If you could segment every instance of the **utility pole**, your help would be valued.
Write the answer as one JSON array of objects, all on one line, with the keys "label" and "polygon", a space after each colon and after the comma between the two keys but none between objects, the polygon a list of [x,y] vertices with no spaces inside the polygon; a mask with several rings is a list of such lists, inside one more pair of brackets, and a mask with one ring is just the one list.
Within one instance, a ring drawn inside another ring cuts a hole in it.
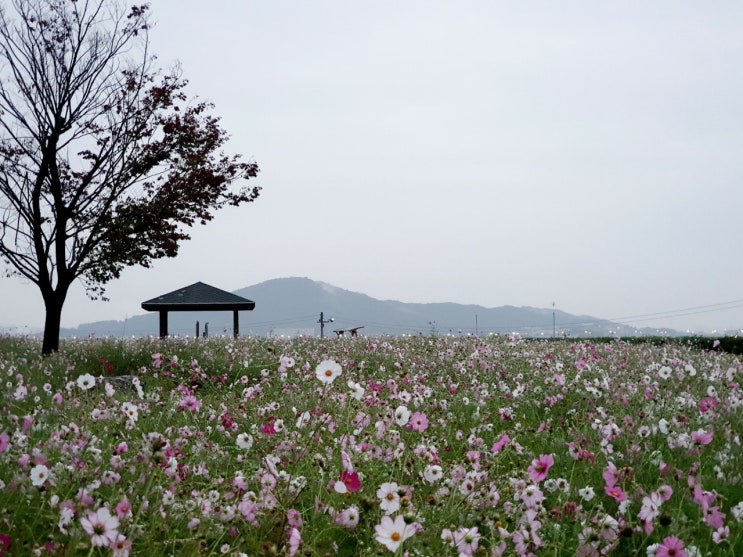
[{"label": "utility pole", "polygon": [[320,319],[319,317],[318,323],[320,323],[321,333],[321,338],[325,337],[324,336],[324,327],[325,323],[330,323],[334,321],[334,318],[330,318],[327,322],[324,318],[324,314],[322,311],[320,314]]},{"label": "utility pole", "polygon": [[553,310],[552,314],[553,320],[553,333],[552,337],[555,338],[556,334],[555,317],[555,303],[553,300],[552,304]]}]

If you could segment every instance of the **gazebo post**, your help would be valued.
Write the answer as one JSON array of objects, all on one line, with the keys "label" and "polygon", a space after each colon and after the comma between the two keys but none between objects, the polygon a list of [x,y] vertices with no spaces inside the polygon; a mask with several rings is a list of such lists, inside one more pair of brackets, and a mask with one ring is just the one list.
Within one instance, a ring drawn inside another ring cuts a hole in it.
[{"label": "gazebo post", "polygon": [[166,338],[168,335],[168,311],[160,311],[159,314],[160,317],[159,322],[159,330],[161,338]]},{"label": "gazebo post", "polygon": [[236,339],[239,335],[239,323],[238,310],[233,310],[233,335]]}]

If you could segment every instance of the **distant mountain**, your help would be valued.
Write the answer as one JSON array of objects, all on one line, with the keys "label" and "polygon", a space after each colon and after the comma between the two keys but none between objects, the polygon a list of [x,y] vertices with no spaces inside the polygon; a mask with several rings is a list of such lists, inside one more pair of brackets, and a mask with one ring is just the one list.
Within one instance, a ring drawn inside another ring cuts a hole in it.
[{"label": "distant mountain", "polygon": [[[324,335],[334,337],[337,331],[361,327],[357,333],[371,336],[413,334],[479,334],[516,332],[524,336],[536,337],[565,336],[631,336],[657,333],[653,328],[643,330],[589,316],[574,315],[558,310],[554,310],[554,330],[552,309],[506,306],[496,308],[450,303],[408,303],[377,299],[306,278],[293,277],[274,279],[234,291],[236,295],[255,301],[255,310],[239,312],[241,336],[296,335],[319,336],[321,312],[325,322]],[[73,329],[62,329],[62,337],[112,336],[119,337],[158,335],[158,314],[145,313],[120,321],[103,321],[85,324]],[[169,312],[168,317],[170,334],[184,336],[195,335],[197,320],[203,333],[207,322],[210,335],[232,334],[232,312],[205,312]]]}]

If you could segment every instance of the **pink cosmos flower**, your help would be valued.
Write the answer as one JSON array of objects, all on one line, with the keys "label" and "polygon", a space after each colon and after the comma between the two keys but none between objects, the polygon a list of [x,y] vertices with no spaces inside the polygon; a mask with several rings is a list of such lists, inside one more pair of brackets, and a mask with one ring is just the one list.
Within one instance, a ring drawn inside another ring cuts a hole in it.
[{"label": "pink cosmos flower", "polygon": [[711,431],[698,430],[691,433],[691,439],[696,443],[700,445],[707,445],[711,443],[713,439],[713,435]]},{"label": "pink cosmos flower", "polygon": [[357,507],[354,505],[335,514],[334,522],[338,525],[350,529],[354,529],[358,525],[360,517],[359,511]]},{"label": "pink cosmos flower", "polygon": [[704,522],[711,527],[718,529],[722,527],[724,523],[725,514],[721,512],[718,506],[712,506],[714,507],[703,508],[702,513],[704,517]]},{"label": "pink cosmos flower", "polygon": [[0,434],[0,453],[4,452],[8,449],[9,445],[9,438],[8,433],[4,432]]},{"label": "pink cosmos flower", "polygon": [[684,545],[682,541],[675,536],[671,536],[664,538],[663,542],[657,546],[656,550],[655,557],[687,557],[687,553],[684,549]]},{"label": "pink cosmos flower", "polygon": [[132,547],[132,541],[127,539],[123,534],[118,534],[117,538],[113,541],[112,546],[113,552],[112,557],[129,557]]},{"label": "pink cosmos flower", "polygon": [[92,506],[94,502],[93,496],[91,496],[86,488],[80,488],[77,493],[76,496],[81,505],[85,507]]},{"label": "pink cosmos flower", "polygon": [[713,542],[716,544],[719,544],[726,540],[730,537],[730,529],[727,525],[723,527],[719,527],[712,535]]},{"label": "pink cosmos flower", "polygon": [[427,417],[424,413],[420,412],[414,412],[411,417],[409,423],[407,427],[411,429],[422,433],[428,428],[429,422]]},{"label": "pink cosmos flower", "polygon": [[132,518],[132,511],[131,504],[125,496],[124,499],[117,504],[115,508],[116,515],[120,518]]},{"label": "pink cosmos flower", "polygon": [[544,500],[544,494],[537,485],[532,484],[525,487],[521,490],[517,492],[517,498],[521,499],[524,504],[527,508],[534,508],[541,504]]},{"label": "pink cosmos flower", "polygon": [[91,536],[91,542],[93,547],[107,547],[112,545],[118,538],[119,519],[111,515],[107,507],[102,507],[95,512],[90,512],[87,516],[80,519],[81,525],[85,531]]},{"label": "pink cosmos flower", "polygon": [[671,486],[663,484],[659,487],[657,491],[661,498],[663,502],[669,501],[673,494],[673,490]]},{"label": "pink cosmos flower", "polygon": [[617,483],[618,479],[618,471],[616,465],[612,462],[608,462],[607,467],[602,475],[606,483],[607,487],[613,486]]},{"label": "pink cosmos flower", "polygon": [[407,525],[402,515],[396,516],[394,521],[390,516],[386,515],[382,517],[380,524],[375,526],[375,539],[386,547],[391,552],[396,552],[400,545],[407,539],[415,534],[415,528],[411,525]]},{"label": "pink cosmos flower", "polygon": [[616,485],[606,485],[605,488],[605,493],[611,497],[617,502],[620,503],[626,500],[626,495],[623,491],[622,488]]},{"label": "pink cosmos flower", "polygon": [[471,557],[477,551],[479,543],[480,535],[477,527],[468,528],[460,527],[454,532],[447,528],[442,531],[441,539],[450,543],[452,547],[456,548],[459,556]]},{"label": "pink cosmos flower", "polygon": [[700,413],[706,413],[711,411],[715,411],[717,406],[718,402],[716,398],[707,396],[700,400],[698,405]]},{"label": "pink cosmos flower", "polygon": [[703,490],[700,483],[694,483],[694,478],[690,476],[689,480],[690,486],[693,486],[693,498],[694,502],[698,504],[704,510],[705,510],[714,503],[716,497],[713,492]]},{"label": "pink cosmos flower", "polygon": [[196,397],[192,395],[186,395],[182,400],[178,408],[180,410],[187,410],[194,413],[198,412],[201,405],[200,400]]},{"label": "pink cosmos flower", "polygon": [[527,471],[532,481],[538,483],[546,479],[549,469],[554,465],[554,458],[551,454],[547,455],[543,454],[538,459],[534,459],[528,468]]},{"label": "pink cosmos flower", "polygon": [[296,528],[291,528],[288,539],[287,543],[288,549],[288,553],[289,557],[292,557],[297,554],[301,541],[301,535],[300,531]]},{"label": "pink cosmos flower", "polygon": [[12,540],[10,536],[6,535],[7,534],[0,533],[0,557],[5,554],[5,551],[10,549]]},{"label": "pink cosmos flower", "polygon": [[497,453],[501,452],[510,441],[510,439],[508,435],[504,433],[500,439],[492,446],[491,451],[493,453]]},{"label": "pink cosmos flower", "polygon": [[345,471],[351,472],[355,471],[349,454],[345,451],[341,449],[341,458],[343,467]]},{"label": "pink cosmos flower", "polygon": [[303,521],[301,517],[301,513],[295,509],[289,509],[287,512],[287,521],[290,527],[299,529],[303,526]]},{"label": "pink cosmos flower", "polygon": [[661,514],[659,509],[663,501],[660,494],[657,492],[652,492],[650,495],[646,496],[642,499],[642,505],[639,513],[638,514],[638,518],[644,522],[644,527],[647,534],[651,533],[653,529],[653,521]]},{"label": "pink cosmos flower", "polygon": [[288,368],[292,368],[295,364],[294,358],[282,354],[279,359],[280,366],[279,367],[279,372],[286,372]]}]

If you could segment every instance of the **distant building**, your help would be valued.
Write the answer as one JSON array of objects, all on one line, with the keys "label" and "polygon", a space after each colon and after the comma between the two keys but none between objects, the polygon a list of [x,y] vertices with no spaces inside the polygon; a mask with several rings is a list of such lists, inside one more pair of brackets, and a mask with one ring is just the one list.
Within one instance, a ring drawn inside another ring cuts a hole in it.
[{"label": "distant building", "polygon": [[279,329],[273,329],[267,334],[268,338],[281,338],[279,337],[291,338],[303,336],[315,336],[314,328],[283,328]]}]

